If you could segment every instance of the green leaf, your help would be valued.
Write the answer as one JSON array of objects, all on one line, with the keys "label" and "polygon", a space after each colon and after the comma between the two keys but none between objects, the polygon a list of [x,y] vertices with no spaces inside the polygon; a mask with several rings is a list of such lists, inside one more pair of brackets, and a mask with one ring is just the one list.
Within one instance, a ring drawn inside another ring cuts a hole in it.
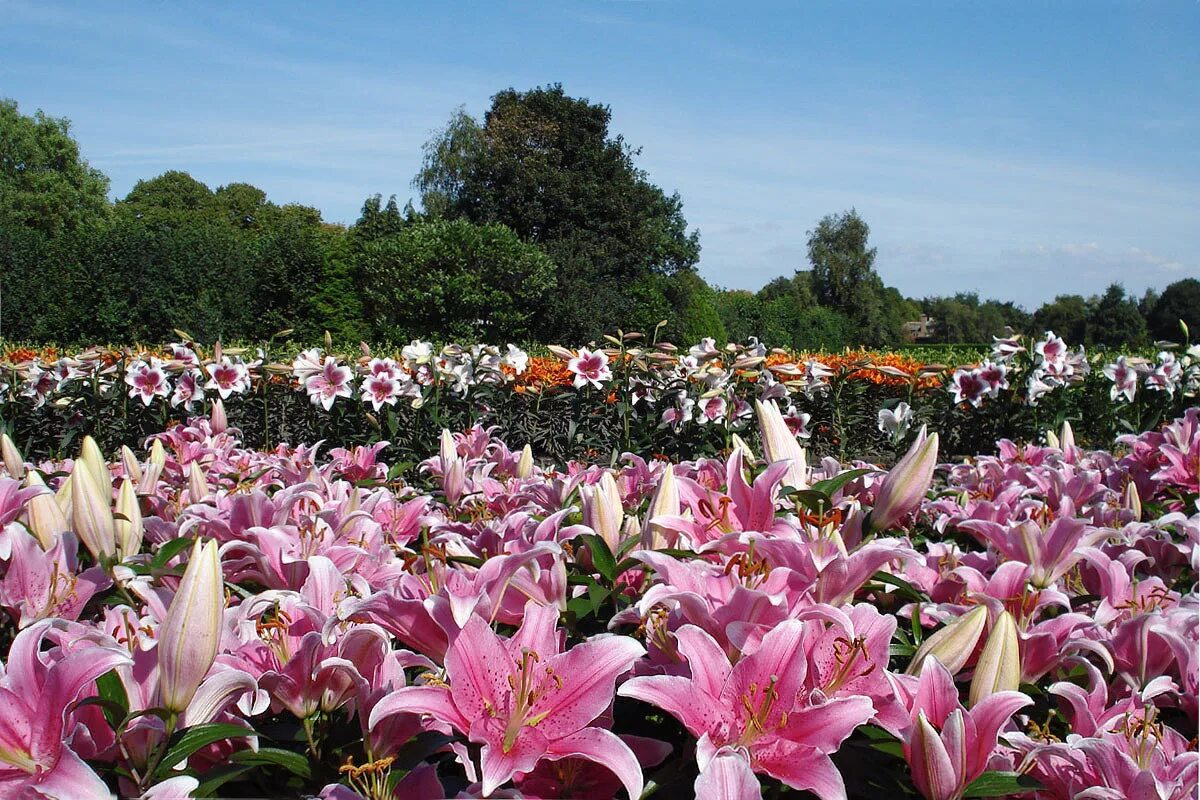
[{"label": "green leaf", "polygon": [[233,763],[252,766],[272,765],[281,767],[291,773],[305,779],[311,778],[311,769],[309,759],[301,754],[289,750],[278,748],[260,747],[257,751],[251,750],[243,750],[232,753],[229,757],[229,761]]},{"label": "green leaf", "polygon": [[882,571],[878,571],[872,576],[871,580],[881,583],[893,586],[899,589],[899,595],[907,599],[920,602],[931,602],[931,598],[923,592],[915,588],[912,584],[897,576]]},{"label": "green leaf", "polygon": [[863,469],[859,468],[842,472],[831,478],[817,482],[811,486],[811,489],[822,493],[830,497],[837,491],[853,480],[876,471],[871,469]]},{"label": "green leaf", "polygon": [[173,736],[171,742],[156,771],[156,781],[169,777],[174,767],[202,748],[213,743],[235,738],[243,738],[258,735],[252,730],[241,726],[224,723],[209,723],[191,727],[179,732]]},{"label": "green leaf", "polygon": [[228,764],[216,767],[204,773],[204,778],[192,792],[192,796],[200,798],[214,796],[220,787],[232,780],[237,778],[253,769],[252,765],[244,765]]},{"label": "green leaf", "polygon": [[701,555],[697,552],[685,549],[671,548],[663,548],[652,551],[667,555],[677,559],[687,559],[696,558]]},{"label": "green leaf", "polygon": [[127,694],[123,685],[115,670],[111,670],[97,679],[98,696],[103,702],[102,706],[106,719],[114,730],[117,730],[121,722],[129,712],[129,704]]},{"label": "green leaf", "polygon": [[966,787],[963,797],[968,798],[1002,797],[1027,792],[1041,787],[1038,782],[1026,776],[1011,772],[987,771]]},{"label": "green leaf", "polygon": [[177,555],[189,548],[193,545],[193,540],[189,537],[182,537],[165,542],[159,549],[151,561],[152,570],[160,570],[166,568],[168,562]]},{"label": "green leaf", "polygon": [[583,534],[579,537],[588,547],[592,557],[593,564],[599,574],[611,582],[615,580],[617,573],[617,562],[606,542],[599,536],[595,534]]}]

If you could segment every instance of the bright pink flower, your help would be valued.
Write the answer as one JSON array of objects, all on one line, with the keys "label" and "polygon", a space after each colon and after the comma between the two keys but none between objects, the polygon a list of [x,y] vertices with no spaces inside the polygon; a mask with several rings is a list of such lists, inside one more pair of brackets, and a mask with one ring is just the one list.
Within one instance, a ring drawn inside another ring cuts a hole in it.
[{"label": "bright pink flower", "polygon": [[951,390],[956,405],[966,402],[975,407],[980,405],[985,394],[989,392],[989,383],[981,374],[979,370],[960,368],[953,373]]},{"label": "bright pink flower", "polygon": [[1030,698],[1018,692],[1004,691],[993,693],[968,710],[962,707],[953,678],[936,658],[926,658],[911,705],[912,726],[904,737],[904,755],[911,768],[914,784],[928,800],[958,800],[966,786],[984,773],[997,742],[997,736],[1016,711],[1032,703]]},{"label": "bright pink flower", "polygon": [[573,384],[574,388],[581,388],[586,385],[590,385],[596,388],[601,388],[603,383],[611,380],[612,376],[611,370],[608,365],[608,355],[602,350],[591,351],[586,348],[580,348],[576,357],[568,361],[568,370],[574,374]]},{"label": "bright pink flower", "polygon": [[1110,392],[1110,399],[1115,402],[1119,396],[1124,395],[1127,402],[1133,402],[1138,384],[1138,372],[1126,362],[1126,357],[1123,355],[1118,357],[1115,362],[1104,367],[1103,374],[1113,382]]},{"label": "bright pink flower", "polygon": [[239,359],[231,361],[228,356],[223,356],[220,361],[211,363],[205,367],[211,379],[206,383],[205,389],[217,391],[222,399],[228,399],[231,394],[243,394],[250,388],[250,378],[247,366]]},{"label": "bright pink flower", "polygon": [[173,407],[182,406],[186,411],[190,411],[193,405],[202,399],[204,394],[203,381],[203,375],[198,368],[191,367],[185,370],[178,378],[170,402]]},{"label": "bright pink flower", "polygon": [[361,388],[361,396],[364,403],[370,402],[376,412],[379,412],[383,405],[394,405],[400,394],[400,384],[395,378],[386,373],[378,373],[369,375],[363,382]]},{"label": "bright pink flower", "polygon": [[806,650],[806,623],[788,619],[765,635],[758,648],[731,666],[727,654],[713,638],[698,627],[687,625],[676,631],[679,651],[688,661],[692,677],[664,675],[634,677],[620,687],[618,694],[655,705],[678,718],[699,741],[696,755],[701,768],[700,782],[709,766],[721,766],[718,755],[727,747],[744,752],[755,772],[763,772],[796,789],[811,791],[824,800],[845,797],[844,781],[829,757],[855,729],[875,716],[870,698],[859,696],[826,698],[823,693],[811,692],[804,686],[810,667]]},{"label": "bright pink flower", "polygon": [[18,633],[8,652],[8,661],[0,675],[0,795],[7,797],[53,797],[86,800],[109,798],[111,794],[103,782],[64,741],[70,730],[71,707],[97,678],[116,667],[129,663],[129,658],[118,650],[80,641],[41,652],[42,642],[52,630],[65,631],[67,623],[48,619]]},{"label": "bright pink flower", "polygon": [[631,797],[640,797],[644,781],[635,753],[613,733],[590,724],[612,704],[614,681],[645,653],[641,645],[627,637],[601,636],[562,651],[562,634],[556,629],[558,610],[529,603],[520,630],[509,640],[496,635],[482,618],[471,616],[446,654],[446,683],[436,679],[425,685],[401,688],[384,698],[370,713],[370,727],[394,713],[424,713],[468,736],[471,741],[482,745],[481,760],[483,791],[486,796],[520,772],[529,773],[542,759],[580,758],[604,764],[618,776]]}]

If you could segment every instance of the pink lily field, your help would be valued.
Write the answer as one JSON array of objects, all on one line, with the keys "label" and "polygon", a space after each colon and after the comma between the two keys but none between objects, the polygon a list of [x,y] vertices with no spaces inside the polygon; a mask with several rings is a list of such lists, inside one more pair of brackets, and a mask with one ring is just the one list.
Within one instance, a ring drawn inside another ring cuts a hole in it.
[{"label": "pink lily field", "polygon": [[391,469],[385,443],[340,448],[335,441],[246,449],[218,399],[208,411],[111,454],[86,436],[64,460],[27,460],[7,435],[0,442],[0,605],[8,615],[0,631],[0,797],[71,799],[121,797],[519,798],[904,798],[1022,797],[1049,800],[1184,800],[1197,796],[1197,750],[1200,409],[1095,450],[1078,447],[1068,425],[1048,446],[999,441],[994,452],[943,464],[938,431],[921,429],[892,468],[808,455],[780,403],[756,399],[744,433],[708,457],[551,463],[479,426],[442,434],[439,447],[411,470]]}]

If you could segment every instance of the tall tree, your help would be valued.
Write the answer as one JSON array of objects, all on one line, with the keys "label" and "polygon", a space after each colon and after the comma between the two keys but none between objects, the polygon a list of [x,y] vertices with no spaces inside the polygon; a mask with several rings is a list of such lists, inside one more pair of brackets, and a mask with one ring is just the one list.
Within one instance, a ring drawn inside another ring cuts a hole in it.
[{"label": "tall tree", "polygon": [[109,210],[107,195],[109,179],[82,158],[78,145],[70,133],[70,123],[67,119],[49,117],[39,110],[33,117],[22,115],[15,100],[0,99],[0,224],[27,227],[51,236],[105,217]]},{"label": "tall tree", "polygon": [[638,151],[609,131],[610,108],[566,95],[560,84],[523,92],[509,89],[496,94],[481,124],[458,110],[447,127],[426,144],[424,165],[414,181],[427,214],[482,224],[504,224],[524,241],[540,245],[558,266],[559,293],[542,336],[583,339],[624,323],[618,312],[630,304],[635,284],[650,274],[669,274],[694,268],[699,252],[698,233],[688,232],[679,195],[666,195],[634,164]]},{"label": "tall tree", "polygon": [[1089,309],[1087,301],[1081,295],[1059,295],[1052,301],[1041,306],[1032,317],[1033,333],[1037,335],[1051,330],[1071,344],[1081,344],[1086,340]]},{"label": "tall tree", "polygon": [[882,281],[873,268],[877,249],[868,247],[869,227],[855,209],[847,212],[826,216],[809,235],[808,242],[812,289],[819,303],[844,314],[853,321],[859,341],[869,345],[885,345],[896,340],[905,310],[896,300],[900,295],[887,295]]}]

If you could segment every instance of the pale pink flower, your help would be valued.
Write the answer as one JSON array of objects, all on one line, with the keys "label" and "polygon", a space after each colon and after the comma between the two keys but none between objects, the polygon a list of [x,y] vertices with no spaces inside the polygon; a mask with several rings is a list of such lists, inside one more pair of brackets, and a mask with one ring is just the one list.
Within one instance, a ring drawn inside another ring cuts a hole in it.
[{"label": "pale pink flower", "polygon": [[182,406],[186,411],[190,411],[193,405],[203,398],[203,373],[197,368],[192,367],[185,370],[178,378],[170,402],[173,407]]},{"label": "pale pink flower", "polygon": [[131,387],[128,396],[140,398],[145,406],[149,406],[155,397],[166,397],[171,391],[170,383],[159,359],[152,357],[149,362],[139,360],[131,365],[124,378],[126,384]]},{"label": "pale pink flower", "polygon": [[340,365],[335,358],[327,356],[320,371],[304,380],[304,386],[313,405],[321,405],[326,411],[330,410],[337,397],[351,397],[353,373],[348,366]]},{"label": "pale pink flower", "polygon": [[580,348],[576,357],[569,360],[567,366],[569,371],[574,374],[573,384],[575,388],[581,388],[586,385],[590,385],[596,388],[601,388],[604,382],[611,380],[612,376],[611,370],[608,365],[609,360],[607,354],[602,350],[591,351],[586,348]]},{"label": "pale pink flower", "polygon": [[1123,354],[1115,362],[1104,367],[1103,374],[1113,382],[1110,392],[1110,399],[1115,402],[1119,396],[1124,395],[1128,402],[1133,402],[1136,393],[1138,380],[1137,371],[1127,363],[1126,358]]}]

